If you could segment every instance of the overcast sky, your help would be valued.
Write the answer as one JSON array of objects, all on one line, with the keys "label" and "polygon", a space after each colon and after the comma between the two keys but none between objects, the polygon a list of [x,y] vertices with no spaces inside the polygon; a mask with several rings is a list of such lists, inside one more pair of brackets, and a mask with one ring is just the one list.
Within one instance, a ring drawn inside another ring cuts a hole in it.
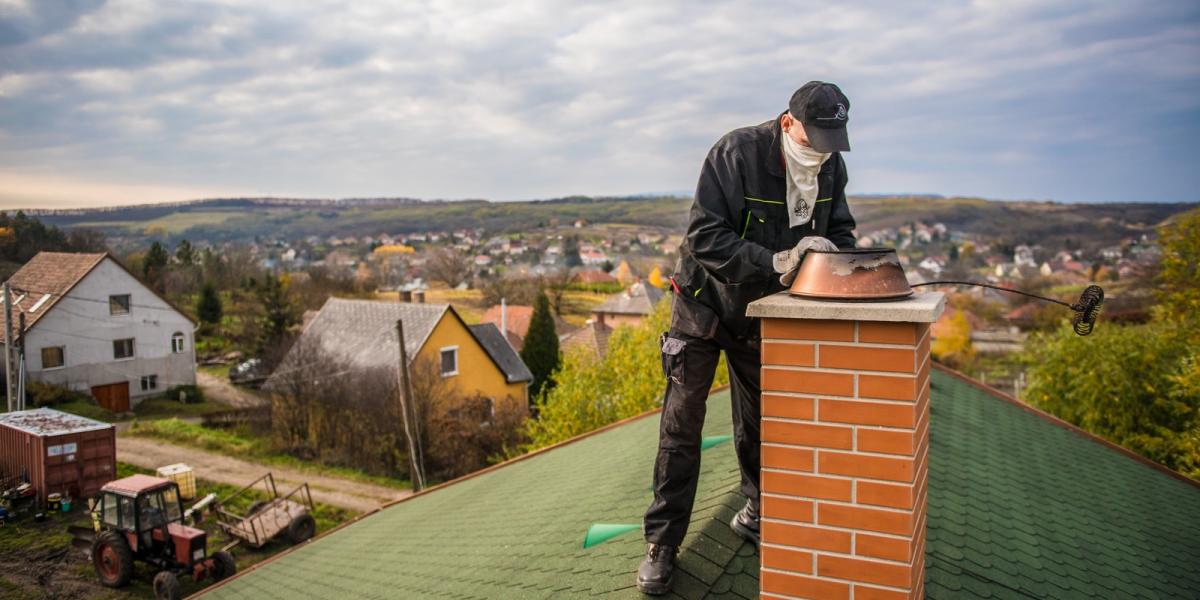
[{"label": "overcast sky", "polygon": [[796,87],[813,78],[837,82],[850,99],[849,193],[917,193],[1069,201],[1200,201],[1200,2],[1184,1],[768,2],[393,1],[217,2],[0,0],[0,207],[102,206],[224,196],[485,198],[500,200],[692,190],[707,148],[726,131],[775,117]]}]

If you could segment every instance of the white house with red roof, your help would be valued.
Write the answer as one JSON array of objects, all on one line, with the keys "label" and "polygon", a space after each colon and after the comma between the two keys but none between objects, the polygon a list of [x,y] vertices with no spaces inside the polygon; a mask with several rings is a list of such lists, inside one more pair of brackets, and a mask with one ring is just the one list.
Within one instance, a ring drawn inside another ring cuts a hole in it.
[{"label": "white house with red roof", "polygon": [[[68,253],[40,252],[7,280],[11,287],[15,339],[24,341],[26,377],[31,379],[91,394],[101,406],[118,413],[128,410],[147,397],[157,395],[176,385],[195,385],[194,321],[149,287],[107,253]],[[16,335],[19,314],[25,317],[24,335]],[[0,344],[8,337],[0,331]]]}]

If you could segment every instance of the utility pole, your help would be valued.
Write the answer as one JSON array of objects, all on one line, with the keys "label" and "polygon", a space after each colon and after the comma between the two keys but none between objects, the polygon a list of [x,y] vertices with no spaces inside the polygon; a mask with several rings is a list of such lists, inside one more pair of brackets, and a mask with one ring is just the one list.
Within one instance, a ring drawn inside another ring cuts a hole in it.
[{"label": "utility pole", "polygon": [[18,314],[18,332],[16,370],[17,368],[17,379],[16,394],[17,410],[21,411],[26,410],[25,395],[26,351],[25,338],[26,320],[26,316],[23,311]]},{"label": "utility pole", "polygon": [[14,410],[13,353],[14,349],[12,331],[11,285],[7,280],[3,285],[4,321],[5,365],[7,410],[10,412]]},{"label": "utility pole", "polygon": [[418,453],[417,445],[411,430],[408,407],[411,403],[411,387],[409,379],[408,365],[403,325],[403,320],[397,320],[397,329],[399,349],[399,362],[398,369],[399,379],[398,384],[402,416],[406,437],[408,441],[413,488],[414,492],[424,488],[424,483],[421,465],[422,461]]}]

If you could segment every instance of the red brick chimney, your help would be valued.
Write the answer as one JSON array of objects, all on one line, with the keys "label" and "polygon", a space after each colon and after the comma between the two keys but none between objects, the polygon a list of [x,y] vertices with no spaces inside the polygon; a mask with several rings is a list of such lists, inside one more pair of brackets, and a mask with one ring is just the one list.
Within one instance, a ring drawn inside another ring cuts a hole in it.
[{"label": "red brick chimney", "polygon": [[945,306],[942,293],[917,293],[905,300],[881,302],[814,301],[791,297],[785,291],[750,304],[747,315],[762,318],[761,598],[909,599],[923,597],[930,379],[930,324],[936,320]]}]

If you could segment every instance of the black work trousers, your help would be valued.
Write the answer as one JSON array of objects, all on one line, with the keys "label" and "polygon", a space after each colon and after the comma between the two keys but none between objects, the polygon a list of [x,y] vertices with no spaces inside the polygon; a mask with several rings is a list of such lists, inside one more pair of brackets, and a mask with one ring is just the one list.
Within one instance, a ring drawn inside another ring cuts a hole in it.
[{"label": "black work trousers", "polygon": [[721,351],[725,352],[731,387],[733,438],[741,473],[741,491],[757,505],[759,498],[760,442],[760,340],[757,334],[753,337],[735,337],[719,324],[710,338],[697,337],[679,330],[673,320],[671,330],[661,338],[663,368],[667,383],[660,424],[660,435],[653,475],[653,500],[644,517],[643,531],[647,542],[677,546],[681,545],[690,521],[700,472],[702,430],[706,412],[706,405]]}]

